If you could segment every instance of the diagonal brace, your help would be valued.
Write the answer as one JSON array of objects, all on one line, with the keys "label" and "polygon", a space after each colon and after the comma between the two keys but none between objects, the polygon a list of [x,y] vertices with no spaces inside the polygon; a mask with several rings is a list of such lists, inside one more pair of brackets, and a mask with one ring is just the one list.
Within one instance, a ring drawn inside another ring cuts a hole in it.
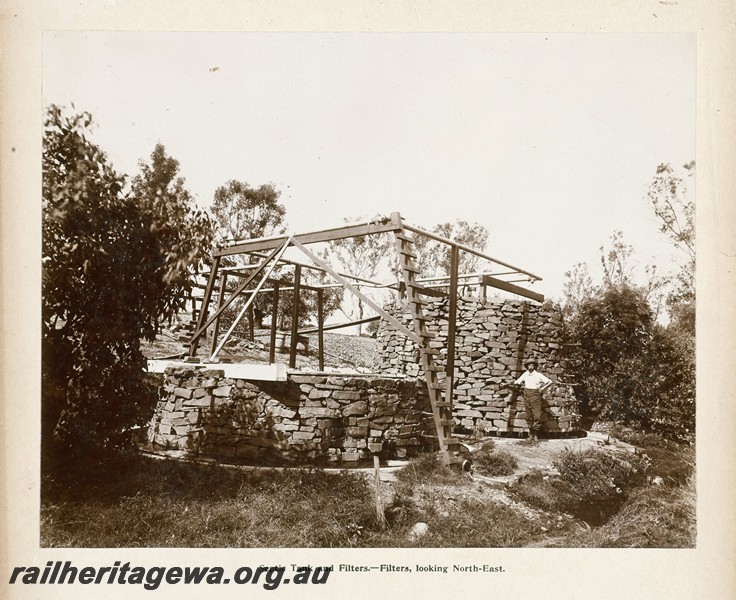
[{"label": "diagonal brace", "polygon": [[279,249],[278,254],[266,271],[261,280],[253,291],[248,299],[224,336],[222,340],[210,357],[210,361],[214,359],[224,346],[237,325],[243,317],[248,309],[255,299],[257,295],[268,279],[291,242],[293,237],[289,237],[281,248]]},{"label": "diagonal brace", "polygon": [[421,338],[384,310],[376,303],[362,293],[355,287],[342,277],[324,261],[311,252],[302,244],[297,239],[293,239],[292,242],[294,246],[298,247],[301,251],[318,265],[324,269],[347,289],[359,298],[405,335],[417,343],[421,345]]},{"label": "diagonal brace", "polygon": [[268,257],[263,260],[258,266],[238,287],[232,294],[216,311],[207,321],[206,323],[198,328],[192,336],[192,341],[197,340],[207,329],[224,311],[236,298],[241,292],[247,288],[269,262],[280,252],[288,246],[289,240],[287,239],[284,245],[274,249]]}]

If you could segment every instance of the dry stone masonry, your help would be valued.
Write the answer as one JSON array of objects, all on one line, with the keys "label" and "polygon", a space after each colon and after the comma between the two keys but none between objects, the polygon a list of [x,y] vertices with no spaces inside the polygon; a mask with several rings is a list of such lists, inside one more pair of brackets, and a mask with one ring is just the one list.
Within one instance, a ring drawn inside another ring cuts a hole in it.
[{"label": "dry stone masonry", "polygon": [[[556,383],[545,392],[544,429],[553,433],[571,433],[579,429],[578,405],[571,385],[564,383],[564,370],[561,356],[562,318],[559,308],[547,303],[540,305],[529,302],[494,298],[483,301],[478,298],[466,296],[459,299],[456,326],[455,377],[453,415],[457,430],[474,432],[504,434],[527,431],[522,398],[518,392],[508,387],[523,371],[525,358],[534,357],[539,361],[538,369]],[[417,377],[422,376],[417,345],[383,320],[379,328],[376,367],[382,373]],[[424,312],[431,319],[427,324],[429,330],[438,335],[428,343],[440,352],[437,363],[445,368],[447,357],[448,299],[439,299],[429,303]],[[411,321],[408,305],[394,304],[387,309],[406,325]]]},{"label": "dry stone masonry", "polygon": [[294,461],[357,461],[378,454],[388,457],[403,457],[413,454],[431,443],[426,434],[432,435],[433,427],[426,391],[420,381],[394,378],[312,375],[293,375],[285,382],[259,382],[227,378],[222,370],[168,367],[165,371],[161,396],[148,431],[149,441],[161,447],[194,451],[208,456],[264,462]]},{"label": "dry stone masonry", "polygon": [[[402,458],[436,445],[436,435],[416,344],[382,320],[377,337],[376,369],[380,376],[291,374],[286,382],[253,381],[225,377],[223,370],[183,366],[166,368],[157,407],[148,432],[149,442],[161,447],[192,451],[207,456],[258,462],[352,462],[378,455]],[[564,383],[564,370],[560,354],[562,319],[558,309],[549,304],[539,305],[518,301],[464,297],[458,303],[453,411],[456,432],[508,435],[527,431],[522,397],[509,386],[524,369],[524,360],[531,356],[539,361],[539,369],[557,384],[545,392],[545,431],[562,434],[578,431],[577,403],[570,385]],[[429,344],[441,351],[436,364],[447,365],[447,300],[437,300],[426,306],[429,330],[438,334]],[[410,316],[407,306],[395,304],[387,308],[408,325]]]}]

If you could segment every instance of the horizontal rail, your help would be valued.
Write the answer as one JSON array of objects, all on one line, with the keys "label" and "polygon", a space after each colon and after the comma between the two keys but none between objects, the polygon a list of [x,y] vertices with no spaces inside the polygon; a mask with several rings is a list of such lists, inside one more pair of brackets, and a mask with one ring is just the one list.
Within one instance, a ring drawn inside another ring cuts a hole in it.
[{"label": "horizontal rail", "polygon": [[[373,322],[378,321],[382,318],[380,315],[375,316],[354,321],[322,326],[322,331],[327,331],[345,328],[352,326]],[[319,328],[317,327],[301,330],[297,333],[300,335],[319,332]]]},{"label": "horizontal rail", "polygon": [[481,279],[483,284],[528,298],[543,303],[545,298],[543,294],[540,294],[514,284],[488,276],[485,276]]},{"label": "horizontal rail", "polygon": [[[325,230],[301,234],[293,235],[292,238],[304,245],[366,235],[372,235],[400,230],[398,225],[387,219],[361,224],[356,224]],[[280,246],[290,236],[284,235],[239,241],[229,246],[214,251],[213,256],[219,257],[251,252],[270,250]]]},{"label": "horizontal rail", "polygon": [[440,242],[456,247],[461,250],[497,264],[514,270],[519,273],[522,273],[536,280],[542,280],[541,277],[530,272],[500,260],[487,255],[471,247],[423,230],[420,228],[404,223],[403,226],[404,229]]}]

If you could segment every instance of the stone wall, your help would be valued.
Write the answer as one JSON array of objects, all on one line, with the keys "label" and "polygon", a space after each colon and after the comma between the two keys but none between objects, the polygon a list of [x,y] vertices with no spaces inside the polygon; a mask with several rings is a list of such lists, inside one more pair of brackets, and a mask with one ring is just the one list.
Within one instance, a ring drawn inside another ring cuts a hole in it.
[{"label": "stone wall", "polygon": [[[524,371],[524,359],[532,356],[538,360],[538,369],[556,383],[544,393],[545,415],[545,431],[565,434],[579,429],[578,404],[571,386],[564,383],[564,368],[561,356],[562,320],[560,310],[549,302],[541,305],[529,302],[503,299],[480,300],[474,297],[462,297],[458,303],[455,363],[454,420],[459,430],[502,433],[527,431],[527,424],[524,418],[523,399],[516,390],[507,387]],[[382,321],[377,336],[376,368],[379,372],[413,377],[422,376],[418,350],[415,343],[400,333],[386,321]],[[431,320],[427,322],[428,329],[438,335],[429,345],[440,350],[438,363],[445,367],[447,356],[448,299],[431,301],[424,311]],[[394,304],[387,309],[406,325],[410,323],[409,306]]]},{"label": "stone wall", "polygon": [[227,378],[222,370],[187,367],[167,367],[157,407],[148,432],[148,440],[159,447],[194,451],[207,456],[259,461],[357,461],[378,453],[385,457],[405,457],[432,443],[425,435],[434,433],[426,391],[421,381],[371,377],[311,375],[294,375],[284,382],[264,382]]}]

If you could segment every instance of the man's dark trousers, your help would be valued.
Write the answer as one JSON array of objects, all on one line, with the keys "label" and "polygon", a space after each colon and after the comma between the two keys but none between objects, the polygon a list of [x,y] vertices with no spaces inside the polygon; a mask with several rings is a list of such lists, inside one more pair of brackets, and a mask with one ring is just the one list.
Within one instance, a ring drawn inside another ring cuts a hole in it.
[{"label": "man's dark trousers", "polygon": [[540,390],[536,389],[530,389],[526,388],[523,390],[524,400],[525,416],[529,429],[530,433],[538,434],[541,428],[542,406],[542,394]]}]

